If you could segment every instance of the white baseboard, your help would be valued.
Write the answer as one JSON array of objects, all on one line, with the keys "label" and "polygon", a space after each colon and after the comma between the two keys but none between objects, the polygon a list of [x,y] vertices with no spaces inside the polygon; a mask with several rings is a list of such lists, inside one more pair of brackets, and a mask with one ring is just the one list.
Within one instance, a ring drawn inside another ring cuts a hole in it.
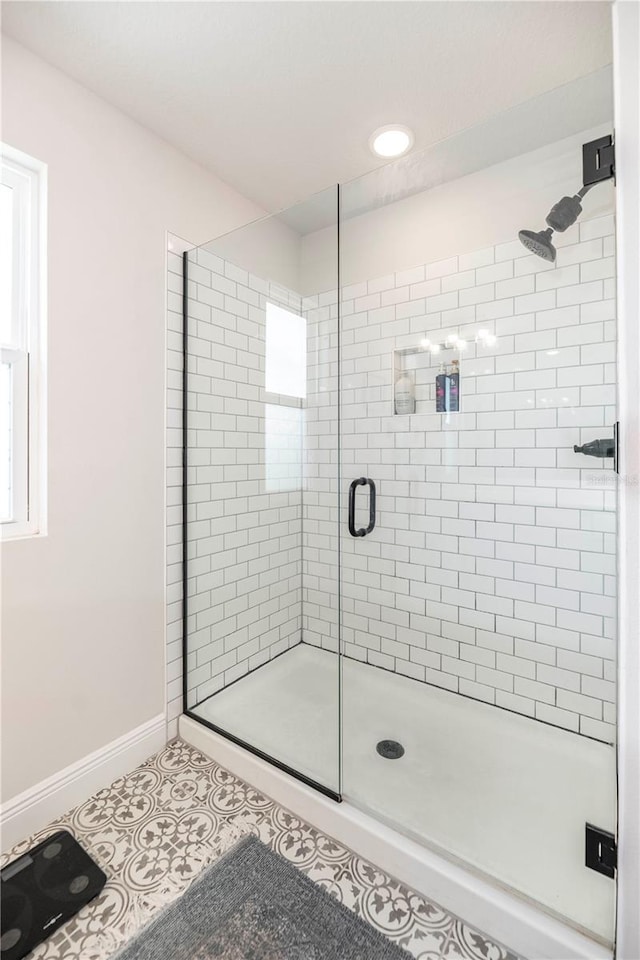
[{"label": "white baseboard", "polygon": [[126,774],[166,744],[166,718],[162,713],[133,730],[6,802],[0,810],[1,850],[7,850],[16,843],[43,828],[50,822],[109,784],[115,779]]},{"label": "white baseboard", "polygon": [[487,881],[402,835],[346,802],[337,803],[215,733],[196,721],[182,715],[179,719],[179,735],[187,742],[273,799],[384,870],[522,956],[535,960],[610,960],[613,951],[539,909],[534,905]]},{"label": "white baseboard", "polygon": [[174,738],[178,737],[178,717],[168,720],[167,725],[167,742],[169,742]]}]

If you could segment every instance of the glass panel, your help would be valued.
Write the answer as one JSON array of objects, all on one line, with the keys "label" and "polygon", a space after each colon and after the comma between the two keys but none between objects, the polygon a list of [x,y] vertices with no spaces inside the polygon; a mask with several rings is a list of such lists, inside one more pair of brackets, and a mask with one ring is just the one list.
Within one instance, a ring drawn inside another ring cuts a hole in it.
[{"label": "glass panel", "polygon": [[[188,254],[188,487],[187,703],[192,714],[329,790],[339,792],[338,525],[337,346],[338,342],[337,245],[337,191],[334,187],[285,212],[239,229]],[[321,263],[307,239],[320,231],[323,238]]]},{"label": "glass panel", "polygon": [[[521,228],[540,231],[553,204],[582,187],[581,145],[611,132],[610,115],[592,100],[580,127],[568,106],[577,100],[566,88],[421,154],[416,153],[341,188],[341,495],[345,518],[351,482],[363,476],[376,482],[376,526],[369,535],[353,537],[341,523],[344,797],[409,834],[610,942],[613,936],[615,883],[584,867],[586,821],[615,833],[615,665],[616,511],[614,461],[578,453],[573,446],[613,436],[615,409],[614,191],[612,180],[588,191],[577,224],[554,236],[556,262],[534,255],[517,239]],[[369,524],[367,486],[356,487],[355,532]]]}]

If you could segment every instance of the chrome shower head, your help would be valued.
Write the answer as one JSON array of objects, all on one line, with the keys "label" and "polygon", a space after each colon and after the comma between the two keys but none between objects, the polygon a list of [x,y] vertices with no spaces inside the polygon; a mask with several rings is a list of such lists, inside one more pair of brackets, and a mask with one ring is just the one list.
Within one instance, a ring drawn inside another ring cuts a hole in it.
[{"label": "chrome shower head", "polygon": [[550,262],[555,262],[556,258],[556,250],[551,241],[553,230],[550,228],[544,231],[536,232],[528,230],[521,230],[518,235],[521,242],[530,252]]}]

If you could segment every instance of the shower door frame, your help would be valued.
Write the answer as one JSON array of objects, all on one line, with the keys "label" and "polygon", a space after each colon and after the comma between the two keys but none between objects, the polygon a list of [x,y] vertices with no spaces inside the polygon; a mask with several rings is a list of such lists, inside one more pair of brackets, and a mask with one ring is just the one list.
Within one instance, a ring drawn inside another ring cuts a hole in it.
[{"label": "shower door frame", "polygon": [[636,960],[640,955],[640,826],[638,822],[640,803],[640,648],[640,612],[637,589],[640,578],[640,422],[637,385],[640,380],[640,278],[638,272],[640,250],[640,4],[618,0],[612,6],[614,93],[614,117],[616,137],[616,213],[618,332],[618,415],[620,422],[620,474],[623,481],[618,488],[618,637],[617,704],[618,831],[617,908],[614,952],[618,960]]}]

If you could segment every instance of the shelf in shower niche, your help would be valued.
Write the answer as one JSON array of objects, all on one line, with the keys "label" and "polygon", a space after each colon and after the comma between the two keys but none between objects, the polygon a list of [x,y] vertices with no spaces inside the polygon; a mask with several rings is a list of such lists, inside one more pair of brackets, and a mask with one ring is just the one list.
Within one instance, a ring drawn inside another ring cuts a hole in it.
[{"label": "shelf in shower niche", "polygon": [[442,352],[454,352],[458,349],[455,343],[442,342],[440,343],[432,344],[428,347],[420,345],[415,345],[403,348],[398,348],[393,350],[393,355],[397,354],[403,356],[408,356],[421,355],[429,357],[437,356]]}]

